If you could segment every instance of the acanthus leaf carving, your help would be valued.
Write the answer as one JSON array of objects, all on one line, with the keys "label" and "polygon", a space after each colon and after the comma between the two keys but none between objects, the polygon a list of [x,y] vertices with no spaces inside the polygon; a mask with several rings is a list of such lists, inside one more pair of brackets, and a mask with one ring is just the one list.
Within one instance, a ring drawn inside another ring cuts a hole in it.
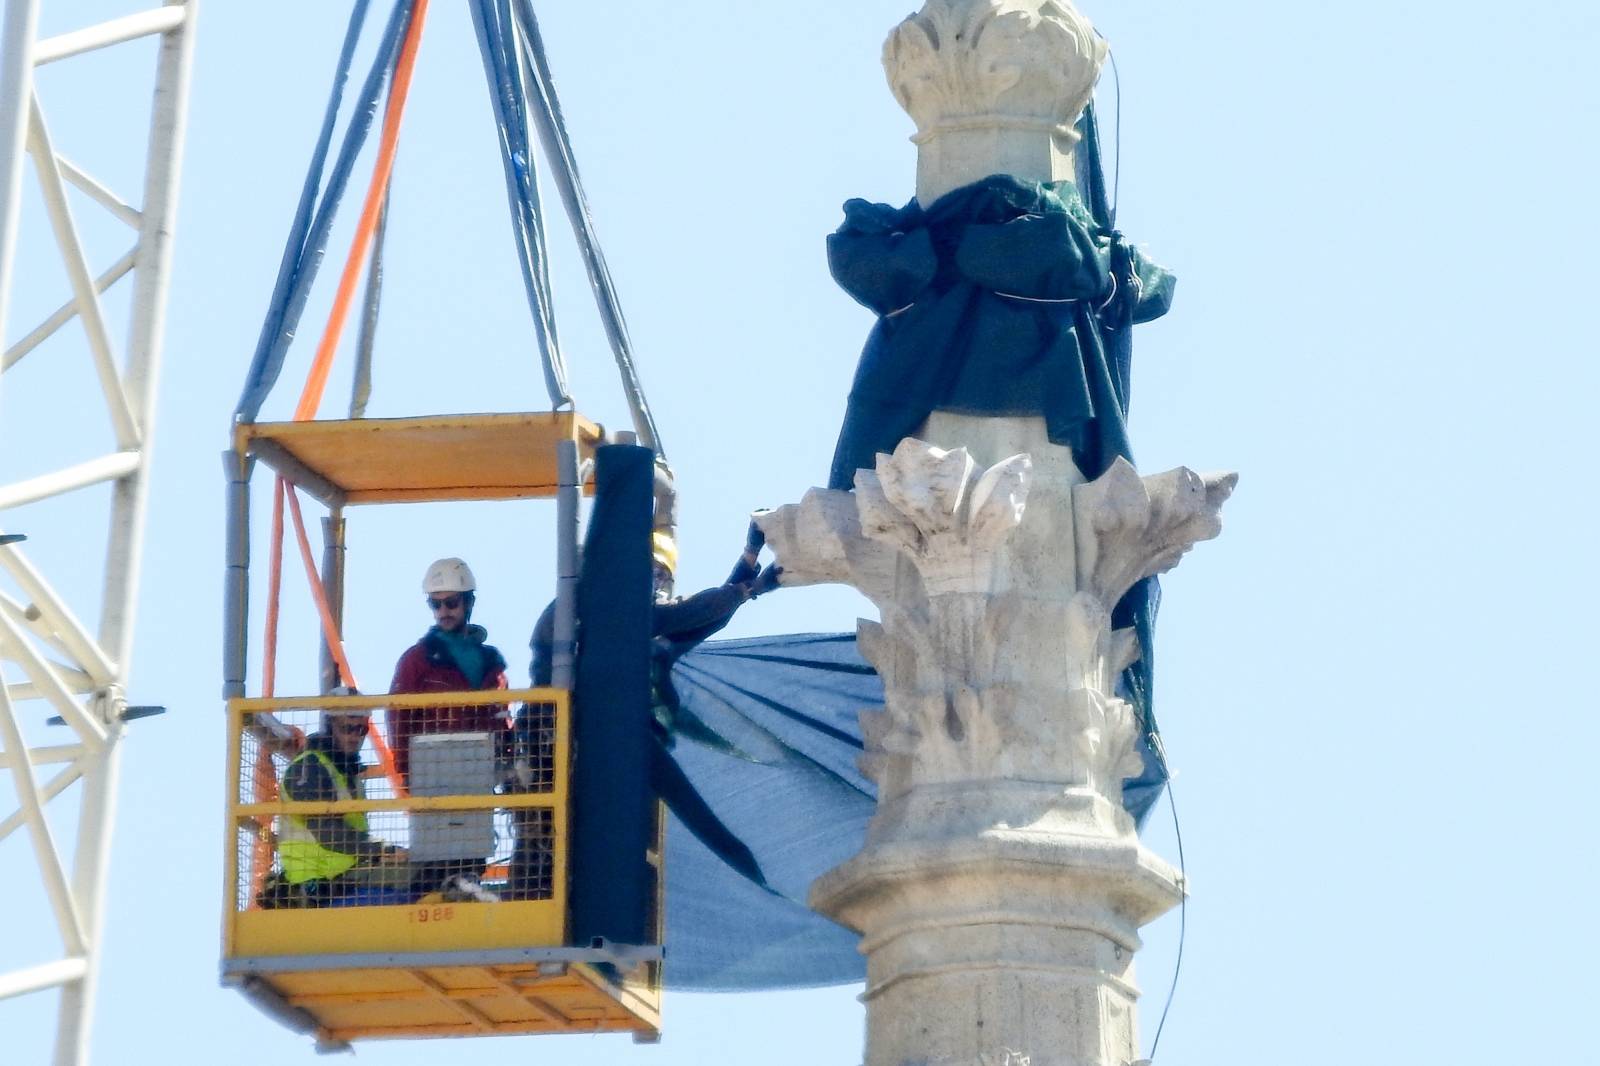
[{"label": "acanthus leaf carving", "polygon": [[1074,507],[1077,538],[1079,587],[1109,604],[1115,604],[1139,579],[1170,570],[1195,543],[1216,537],[1221,531],[1220,510],[1238,480],[1233,472],[1202,475],[1183,467],[1142,479],[1125,459],[1118,457],[1100,478],[1075,489]]},{"label": "acanthus leaf carving", "polygon": [[946,450],[909,437],[855,478],[855,493],[817,491],[760,519],[783,565],[803,582],[844,580],[867,592],[879,607],[881,621],[858,626],[859,649],[884,680],[884,710],[863,712],[863,771],[878,783],[881,802],[920,786],[994,780],[1045,782],[1104,797],[1097,823],[1121,833],[1131,825],[1119,807],[1123,780],[1142,772],[1139,722],[1132,706],[1117,695],[1117,678],[1141,653],[1136,631],[1112,628],[1112,607],[1144,575],[1168,568],[1194,543],[1220,531],[1219,509],[1234,485],[1234,475],[1199,475],[1183,468],[1143,479],[1122,459],[1089,484],[1041,482],[1052,503],[1040,513],[1062,516],[1077,572],[1043,589],[1030,569],[995,570],[1011,535],[1026,518],[1033,469],[1031,457],[1017,454],[983,469],[964,448]]}]

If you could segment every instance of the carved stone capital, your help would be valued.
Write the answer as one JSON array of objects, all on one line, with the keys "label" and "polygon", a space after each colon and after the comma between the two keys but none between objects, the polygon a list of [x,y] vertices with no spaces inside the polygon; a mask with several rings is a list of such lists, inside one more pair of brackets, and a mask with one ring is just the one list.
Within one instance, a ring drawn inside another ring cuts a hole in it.
[{"label": "carved stone capital", "polygon": [[[1122,782],[1141,771],[1136,714],[1116,691],[1116,679],[1141,653],[1135,633],[1112,627],[1112,609],[1137,580],[1170,569],[1194,543],[1220,533],[1220,509],[1236,482],[1233,474],[1200,475],[1183,468],[1144,478],[1121,459],[1092,483],[1034,482],[1031,457],[1016,454],[982,470],[965,448],[945,449],[908,437],[872,471],[858,471],[855,493],[817,490],[761,519],[790,584],[837,582],[855,585],[877,604],[882,620],[858,624],[859,646],[885,682],[885,709],[864,714],[862,768],[880,785],[880,824],[917,822],[924,815],[910,808],[896,818],[888,805],[919,788],[943,789],[980,782],[1050,782],[1058,797],[1077,796],[1075,821],[1115,835],[1131,829],[1120,807]],[[1003,578],[995,565],[1034,504],[1063,520],[1052,528],[1077,570],[1036,572],[1047,556],[1015,557]],[[1014,812],[984,810],[981,816],[1008,819]],[[1066,583],[1046,596],[1040,587],[1053,581]]]}]

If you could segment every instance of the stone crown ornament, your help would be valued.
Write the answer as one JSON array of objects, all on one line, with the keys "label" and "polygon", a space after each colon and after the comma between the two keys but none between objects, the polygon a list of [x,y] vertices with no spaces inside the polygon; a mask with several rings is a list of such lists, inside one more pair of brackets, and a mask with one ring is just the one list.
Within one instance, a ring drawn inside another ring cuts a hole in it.
[{"label": "stone crown ornament", "polygon": [[1073,126],[1090,99],[1107,53],[1107,44],[1072,4],[1055,0],[929,0],[921,11],[900,23],[885,42],[883,60],[892,92],[918,126],[913,141],[921,145],[943,133],[980,128],[999,128],[1047,130],[1069,148],[1078,138]]}]

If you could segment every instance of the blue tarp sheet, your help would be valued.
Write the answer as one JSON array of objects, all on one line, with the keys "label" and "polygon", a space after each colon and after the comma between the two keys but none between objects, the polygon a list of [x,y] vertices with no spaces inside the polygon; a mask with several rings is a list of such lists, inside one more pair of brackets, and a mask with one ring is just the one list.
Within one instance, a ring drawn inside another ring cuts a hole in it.
[{"label": "blue tarp sheet", "polygon": [[[773,892],[763,890],[728,867],[674,818],[669,823],[667,843],[667,984],[687,990],[724,991],[829,985],[863,980],[865,967],[854,934],[803,907],[810,882],[860,851],[875,804],[875,789],[855,765],[863,746],[858,715],[883,707],[882,681],[858,653],[854,634],[799,634],[706,643],[677,662],[673,675],[682,705],[742,753],[742,758],[679,738],[671,754],[709,807],[752,850]],[[1141,824],[1162,790],[1162,776],[1154,758],[1146,750],[1146,773],[1126,786],[1124,804]]]}]

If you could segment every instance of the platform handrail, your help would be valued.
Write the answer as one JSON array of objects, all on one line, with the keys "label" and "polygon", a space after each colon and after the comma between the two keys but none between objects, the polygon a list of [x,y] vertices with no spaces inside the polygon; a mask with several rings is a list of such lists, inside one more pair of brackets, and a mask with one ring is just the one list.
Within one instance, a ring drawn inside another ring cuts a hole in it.
[{"label": "platform handrail", "polygon": [[487,689],[420,693],[301,696],[281,697],[232,697],[225,703],[229,712],[242,714],[288,710],[315,710],[333,712],[344,710],[419,709],[446,707],[480,706],[515,703],[554,704],[563,709],[571,700],[567,690],[551,687],[518,689]]},{"label": "platform handrail", "polygon": [[[564,840],[567,829],[569,716],[570,694],[566,689],[550,686],[515,689],[496,689],[397,694],[236,697],[226,701],[230,785],[224,805],[228,837],[252,825],[270,840],[275,820],[379,814],[411,815],[471,811],[527,812],[549,811],[555,835]],[[505,782],[495,791],[421,797],[407,794],[343,799],[293,800],[282,796],[264,801],[240,794],[246,768],[244,742],[250,738],[262,758],[292,758],[303,743],[301,729],[287,724],[279,716],[287,712],[307,714],[393,709],[405,710],[471,706],[524,705],[552,708],[555,749],[549,777],[528,788]],[[245,869],[236,844],[225,849],[226,897],[237,901],[241,874]],[[224,955],[232,955],[238,902],[225,909]],[[564,879],[565,852],[556,857],[557,881]],[[557,884],[557,905],[564,907],[564,894]],[[252,899],[261,887],[255,885],[245,898]]]},{"label": "platform handrail", "polygon": [[553,809],[566,799],[551,790],[543,792],[476,793],[433,797],[411,797],[332,801],[287,801],[239,804],[234,809],[236,817],[243,818],[279,815],[294,816],[328,816],[354,813],[409,812],[534,809]]}]

